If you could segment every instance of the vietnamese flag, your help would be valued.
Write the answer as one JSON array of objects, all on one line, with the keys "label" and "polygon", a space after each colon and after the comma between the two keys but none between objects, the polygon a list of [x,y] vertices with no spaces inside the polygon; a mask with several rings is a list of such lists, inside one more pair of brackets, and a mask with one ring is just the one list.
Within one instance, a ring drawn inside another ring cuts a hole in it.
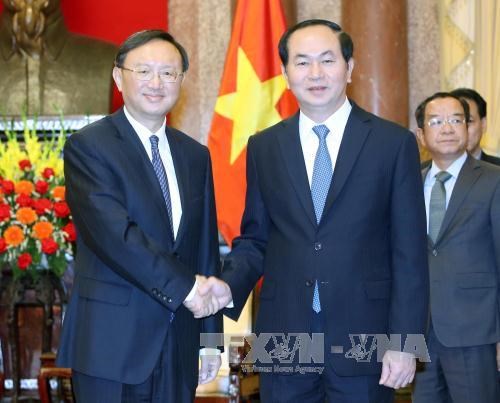
[{"label": "vietnamese flag", "polygon": [[238,0],[231,39],[227,53],[225,66],[208,141],[208,146],[212,156],[218,221],[218,227],[228,246],[240,232],[240,223],[243,212],[246,186],[245,172],[246,166],[246,145],[249,137],[291,115],[297,110],[297,105],[293,96],[286,86],[286,82],[281,73],[281,64],[278,53],[278,42],[285,29],[285,20],[280,0]]}]

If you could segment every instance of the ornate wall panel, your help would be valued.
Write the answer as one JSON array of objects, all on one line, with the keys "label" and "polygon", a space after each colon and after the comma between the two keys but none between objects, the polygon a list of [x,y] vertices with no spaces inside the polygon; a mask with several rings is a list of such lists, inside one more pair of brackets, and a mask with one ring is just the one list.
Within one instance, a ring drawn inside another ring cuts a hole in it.
[{"label": "ornate wall panel", "polygon": [[440,40],[438,8],[438,0],[409,0],[407,8],[408,12],[408,44],[409,92],[409,126],[413,129],[417,126],[414,117],[414,112],[419,103],[428,96],[440,90]]}]

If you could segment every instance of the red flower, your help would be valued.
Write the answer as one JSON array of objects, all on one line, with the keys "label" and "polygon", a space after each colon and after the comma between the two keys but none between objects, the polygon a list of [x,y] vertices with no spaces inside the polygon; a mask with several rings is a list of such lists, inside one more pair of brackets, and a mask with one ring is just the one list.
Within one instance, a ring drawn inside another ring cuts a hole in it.
[{"label": "red flower", "polygon": [[47,182],[42,180],[38,180],[35,184],[35,190],[41,195],[45,194],[48,190],[49,186]]},{"label": "red flower", "polygon": [[32,168],[31,162],[27,159],[24,159],[19,161],[19,166],[22,171],[29,170]]},{"label": "red flower", "polygon": [[35,210],[38,215],[40,215],[47,214],[52,208],[52,203],[49,199],[45,198],[40,198],[42,199],[34,200],[32,206]]},{"label": "red flower", "polygon": [[55,202],[53,207],[55,215],[60,218],[64,218],[68,216],[70,213],[69,207],[65,201],[61,201],[59,202]]},{"label": "red flower", "polygon": [[15,188],[14,182],[13,182],[9,180],[3,180],[1,184],[2,187],[5,194],[10,194],[14,192]]},{"label": "red flower", "polygon": [[10,211],[10,207],[8,204],[2,203],[0,205],[0,222],[8,220],[10,217],[11,212]]},{"label": "red flower", "polygon": [[42,175],[44,178],[49,179],[55,174],[53,169],[48,167],[43,170]]},{"label": "red flower", "polygon": [[26,270],[32,262],[32,256],[28,253],[23,253],[21,254],[20,254],[17,260],[17,264],[20,270]]},{"label": "red flower", "polygon": [[65,232],[65,238],[70,242],[75,242],[77,237],[76,233],[76,229],[73,222],[70,222],[62,228],[63,232]]},{"label": "red flower", "polygon": [[59,246],[58,245],[52,238],[46,238],[41,241],[42,248],[42,252],[46,253],[47,254],[53,254],[57,251]]},{"label": "red flower", "polygon": [[33,199],[28,196],[24,194],[20,194],[16,199],[16,203],[21,207],[31,207],[33,204]]},{"label": "red flower", "polygon": [[2,237],[0,237],[0,254],[4,253],[6,251],[7,247],[7,245],[5,239]]}]

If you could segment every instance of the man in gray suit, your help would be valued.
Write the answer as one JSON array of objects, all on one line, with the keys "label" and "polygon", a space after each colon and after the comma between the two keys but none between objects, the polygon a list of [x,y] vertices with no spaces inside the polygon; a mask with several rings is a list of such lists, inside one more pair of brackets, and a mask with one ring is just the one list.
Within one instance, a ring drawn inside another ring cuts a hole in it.
[{"label": "man in gray suit", "polygon": [[469,109],[467,102],[449,93],[436,93],[421,103],[415,113],[418,127],[417,135],[432,157],[432,164],[423,170],[428,232],[428,254],[430,274],[430,322],[428,340],[428,347],[431,360],[422,372],[416,374],[413,403],[438,403],[442,402],[467,403],[491,403],[500,401],[500,394],[497,380],[496,345],[500,340],[499,288],[500,274],[500,169],[470,156],[466,152],[468,132]]}]

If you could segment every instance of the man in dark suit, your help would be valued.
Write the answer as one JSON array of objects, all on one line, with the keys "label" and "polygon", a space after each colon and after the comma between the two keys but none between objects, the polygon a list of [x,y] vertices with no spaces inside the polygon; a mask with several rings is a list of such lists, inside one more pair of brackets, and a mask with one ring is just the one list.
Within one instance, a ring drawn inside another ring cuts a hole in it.
[{"label": "man in dark suit", "polygon": [[247,150],[247,195],[241,236],[234,240],[232,252],[224,261],[222,278],[227,284],[212,278],[202,285],[203,292],[210,289],[220,296],[231,295],[235,307],[226,309],[226,315],[236,319],[258,278],[264,276],[256,328],[257,333],[324,333],[324,367],[317,372],[304,367],[304,373],[284,374],[277,366],[261,374],[260,391],[263,402],[338,402],[366,402],[379,403],[393,401],[393,388],[400,388],[412,381],[415,368],[415,357],[405,352],[388,350],[383,356],[383,363],[377,362],[376,353],[369,359],[353,354],[354,349],[363,349],[359,342],[367,341],[370,346],[374,334],[399,334],[404,344],[407,334],[423,334],[427,315],[428,276],[425,249],[425,213],[416,140],[410,132],[395,124],[379,118],[363,110],[345,96],[354,65],[352,39],[335,23],[324,20],[307,20],[289,29],[281,38],[279,49],[284,75],[300,106],[300,113],[250,138]]},{"label": "man in dark suit", "polygon": [[487,104],[483,97],[475,90],[468,88],[459,88],[450,92],[454,95],[465,100],[469,107],[470,116],[468,124],[468,139],[467,150],[470,155],[477,159],[488,162],[495,165],[500,165],[500,158],[486,154],[480,147],[480,143],[483,136],[487,129]]},{"label": "man in dark suit", "polygon": [[450,93],[437,93],[422,102],[418,107],[415,114],[418,126],[417,135],[432,157],[432,165],[423,171],[428,227],[428,252],[430,279],[430,326],[428,338],[428,346],[431,362],[426,363],[424,371],[417,373],[413,399],[414,403],[471,403],[490,403],[500,401],[496,370],[496,345],[500,340],[499,280],[500,276],[500,168],[478,160],[467,154],[467,123],[469,119],[468,102]]},{"label": "man in dark suit", "polygon": [[215,312],[208,297],[202,298],[196,289],[203,279],[200,275],[218,275],[220,270],[211,166],[207,149],[183,133],[167,126],[165,116],[176,103],[188,66],[188,59],[184,48],[168,33],[156,29],[134,34],[123,43],[116,56],[113,76],[125,102],[124,108],[71,136],[64,149],[67,197],[79,234],[74,289],[64,320],[62,337],[58,355],[58,365],[72,368],[74,389],[78,403],[149,402],[192,402],[198,381],[204,383],[215,378],[220,364],[220,354],[205,350],[201,352],[201,371],[198,379],[198,354],[201,332],[222,332],[221,315],[196,320],[186,306],[199,316]]}]

